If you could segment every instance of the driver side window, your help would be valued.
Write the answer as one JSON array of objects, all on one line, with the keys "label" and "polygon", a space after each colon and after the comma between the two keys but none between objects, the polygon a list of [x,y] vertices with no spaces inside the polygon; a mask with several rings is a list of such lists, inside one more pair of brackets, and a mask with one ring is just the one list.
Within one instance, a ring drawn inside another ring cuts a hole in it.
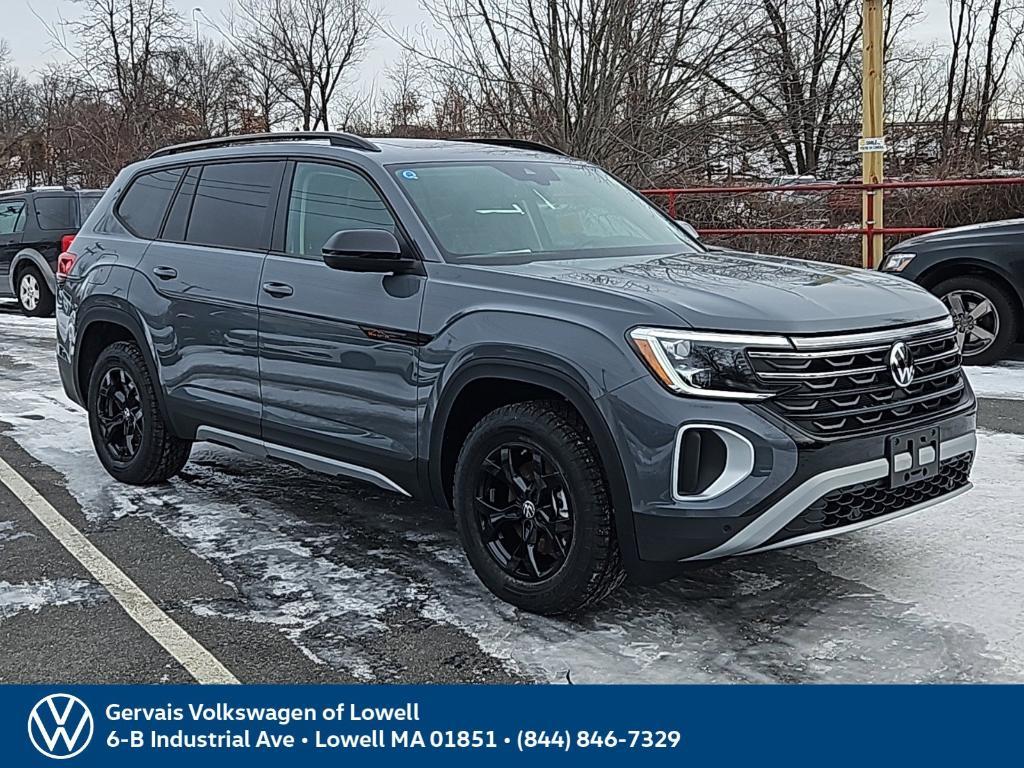
[{"label": "driver side window", "polygon": [[22,232],[24,228],[24,209],[25,203],[22,201],[5,201],[0,204],[0,235],[8,235]]},{"label": "driver side window", "polygon": [[395,223],[387,207],[374,187],[362,176],[356,172],[333,165],[311,162],[298,162],[296,166],[289,199],[285,244],[286,253],[312,259],[321,259],[321,248],[333,234],[341,230],[380,229],[395,233]]}]

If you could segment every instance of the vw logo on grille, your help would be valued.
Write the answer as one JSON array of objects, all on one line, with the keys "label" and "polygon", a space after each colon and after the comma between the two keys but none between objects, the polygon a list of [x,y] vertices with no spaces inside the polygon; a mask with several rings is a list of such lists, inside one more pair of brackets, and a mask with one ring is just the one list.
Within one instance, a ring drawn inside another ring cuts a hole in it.
[{"label": "vw logo on grille", "polygon": [[898,386],[906,388],[912,384],[915,376],[915,368],[912,354],[908,345],[903,342],[896,342],[890,349],[888,355],[888,366],[893,379]]}]

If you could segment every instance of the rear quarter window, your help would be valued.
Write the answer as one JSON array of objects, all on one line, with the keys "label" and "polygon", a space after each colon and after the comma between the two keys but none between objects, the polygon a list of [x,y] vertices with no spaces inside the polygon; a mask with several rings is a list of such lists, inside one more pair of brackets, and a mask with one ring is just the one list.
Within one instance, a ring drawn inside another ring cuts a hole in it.
[{"label": "rear quarter window", "polygon": [[136,177],[122,197],[117,207],[117,215],[128,230],[137,236],[148,239],[156,239],[159,235],[161,226],[171,198],[175,191],[183,172],[182,168],[156,170]]},{"label": "rear quarter window", "polygon": [[102,195],[88,195],[79,197],[79,227],[86,221],[101,199]]}]

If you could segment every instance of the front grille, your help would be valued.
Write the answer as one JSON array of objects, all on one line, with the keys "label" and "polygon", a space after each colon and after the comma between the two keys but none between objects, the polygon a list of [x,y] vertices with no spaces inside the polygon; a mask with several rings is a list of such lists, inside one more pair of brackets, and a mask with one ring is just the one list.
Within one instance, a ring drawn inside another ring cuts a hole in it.
[{"label": "front grille", "polygon": [[973,457],[972,452],[941,462],[938,475],[897,488],[890,488],[887,478],[838,489],[820,498],[771,539],[771,544],[798,536],[842,527],[902,510],[917,504],[935,499],[962,487],[968,483]]},{"label": "front grille", "polygon": [[911,385],[904,389],[895,384],[888,366],[888,355],[894,339],[883,342],[857,343],[855,336],[847,344],[840,336],[834,345],[824,348],[781,350],[756,349],[748,352],[752,367],[761,382],[780,393],[764,403],[767,407],[806,433],[818,437],[845,437],[917,422],[955,410],[965,396],[960,351],[951,328],[914,336],[914,329],[908,329],[905,340],[914,358],[915,377]]}]

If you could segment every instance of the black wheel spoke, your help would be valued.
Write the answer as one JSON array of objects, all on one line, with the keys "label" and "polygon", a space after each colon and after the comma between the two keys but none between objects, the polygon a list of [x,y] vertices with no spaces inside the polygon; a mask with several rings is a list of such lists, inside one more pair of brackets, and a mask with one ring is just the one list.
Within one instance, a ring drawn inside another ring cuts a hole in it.
[{"label": "black wheel spoke", "polygon": [[100,433],[107,451],[115,459],[122,462],[131,461],[141,448],[144,425],[144,413],[138,388],[130,374],[120,367],[113,367],[105,373],[100,382],[97,393],[96,414]]},{"label": "black wheel spoke", "polygon": [[494,449],[480,464],[473,507],[483,542],[488,552],[502,569],[511,576],[525,582],[538,583],[548,579],[560,570],[568,557],[574,528],[568,485],[561,471],[548,455],[536,445],[519,442],[508,442]]},{"label": "black wheel spoke", "polygon": [[542,577],[542,572],[536,558],[536,545],[532,543],[526,545],[527,556],[527,560],[535,577],[539,579]]}]

